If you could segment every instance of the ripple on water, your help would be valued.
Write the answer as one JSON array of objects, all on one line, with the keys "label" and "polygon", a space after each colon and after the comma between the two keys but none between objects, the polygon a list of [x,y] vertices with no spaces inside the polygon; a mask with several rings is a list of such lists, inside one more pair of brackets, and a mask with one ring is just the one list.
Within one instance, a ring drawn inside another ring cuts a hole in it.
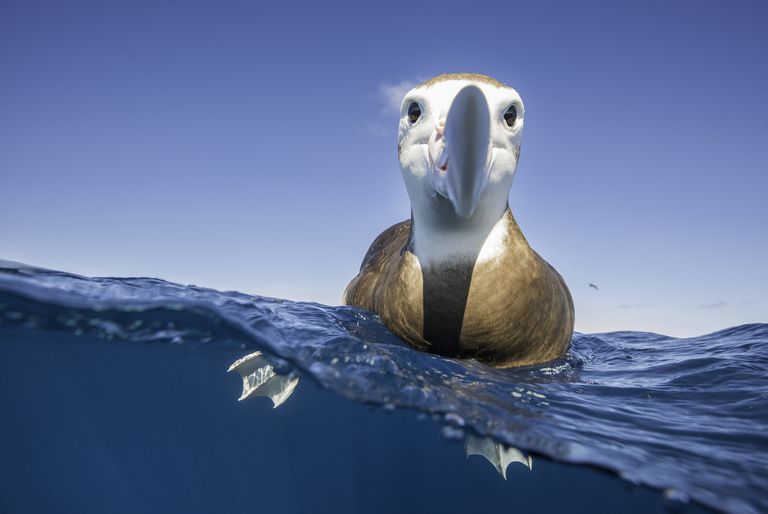
[{"label": "ripple on water", "polygon": [[700,337],[679,339],[657,334],[633,332],[575,334],[567,357],[539,367],[507,370],[496,370],[474,361],[459,361],[413,351],[386,330],[373,314],[349,307],[331,307],[174,284],[151,278],[120,279],[83,277],[0,262],[0,327],[25,327],[36,330],[96,334],[106,341],[126,341],[148,344],[206,345],[211,347],[264,352],[277,373],[289,374],[295,367],[324,387],[346,397],[391,408],[409,408],[441,417],[447,438],[463,438],[468,433],[491,437],[502,445],[541,453],[563,461],[590,464],[613,470],[630,482],[661,488],[670,503],[684,503],[689,498],[730,512],[768,512],[768,380],[768,323],[733,327]]}]

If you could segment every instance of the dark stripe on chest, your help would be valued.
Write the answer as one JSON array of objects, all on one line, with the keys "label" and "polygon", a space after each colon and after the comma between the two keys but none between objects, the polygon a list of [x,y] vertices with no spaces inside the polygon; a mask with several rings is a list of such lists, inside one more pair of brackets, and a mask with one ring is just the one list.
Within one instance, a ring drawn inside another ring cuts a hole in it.
[{"label": "dark stripe on chest", "polygon": [[423,338],[431,344],[429,352],[449,356],[459,356],[459,343],[464,315],[468,297],[474,265],[474,261],[465,261],[422,269],[423,285]]}]

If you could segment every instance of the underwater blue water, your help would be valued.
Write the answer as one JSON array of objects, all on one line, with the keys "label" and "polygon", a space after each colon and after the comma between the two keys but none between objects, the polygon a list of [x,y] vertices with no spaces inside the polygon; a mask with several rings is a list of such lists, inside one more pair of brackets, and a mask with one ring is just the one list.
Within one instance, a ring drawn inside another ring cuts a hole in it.
[{"label": "underwater blue water", "polygon": [[462,361],[416,352],[397,340],[371,313],[348,307],[332,307],[173,284],[153,278],[91,278],[0,262],[0,339],[11,339],[16,330],[100,341],[105,348],[133,345],[249,353],[261,349],[279,373],[301,375],[337,396],[386,408],[409,408],[439,418],[449,439],[471,433],[562,462],[584,464],[615,472],[628,482],[663,489],[668,497],[692,500],[720,511],[749,513],[768,511],[768,324],[745,325],[694,338],[674,338],[653,333],[627,332],[575,335],[567,357],[544,366],[500,371],[473,361]]}]

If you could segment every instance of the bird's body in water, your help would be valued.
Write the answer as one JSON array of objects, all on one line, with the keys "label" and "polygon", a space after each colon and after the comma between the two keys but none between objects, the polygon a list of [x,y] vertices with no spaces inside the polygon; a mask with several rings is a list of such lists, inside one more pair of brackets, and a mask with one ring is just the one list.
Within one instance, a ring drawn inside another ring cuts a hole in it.
[{"label": "bird's body in water", "polygon": [[359,273],[345,290],[344,302],[377,313],[390,330],[416,348],[453,357],[473,358],[498,367],[522,366],[548,361],[564,355],[572,336],[574,320],[573,303],[567,287],[561,276],[528,245],[508,206],[508,196],[518,159],[524,112],[521,99],[514,90],[489,77],[471,74],[441,75],[409,91],[403,102],[398,141],[399,161],[412,206],[411,219],[392,226],[375,239],[364,259]]}]

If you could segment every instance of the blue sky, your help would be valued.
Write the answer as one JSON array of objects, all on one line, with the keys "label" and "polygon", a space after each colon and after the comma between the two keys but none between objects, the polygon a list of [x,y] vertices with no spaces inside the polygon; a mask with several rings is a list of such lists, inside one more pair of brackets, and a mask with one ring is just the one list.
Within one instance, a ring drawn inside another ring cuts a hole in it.
[{"label": "blue sky", "polygon": [[398,167],[395,145],[397,120],[392,98],[402,86],[440,73],[469,71],[489,74],[518,89],[526,105],[526,125],[520,162],[509,204],[533,247],[559,270],[569,284],[576,303],[578,331],[649,330],[675,335],[694,335],[746,322],[768,322],[768,201],[768,39],[766,2],[516,2],[335,4],[331,3],[187,2],[18,2],[3,0],[0,15],[0,257],[87,275],[147,276],[257,294],[337,304],[372,239],[386,227],[409,216],[409,205]]}]

